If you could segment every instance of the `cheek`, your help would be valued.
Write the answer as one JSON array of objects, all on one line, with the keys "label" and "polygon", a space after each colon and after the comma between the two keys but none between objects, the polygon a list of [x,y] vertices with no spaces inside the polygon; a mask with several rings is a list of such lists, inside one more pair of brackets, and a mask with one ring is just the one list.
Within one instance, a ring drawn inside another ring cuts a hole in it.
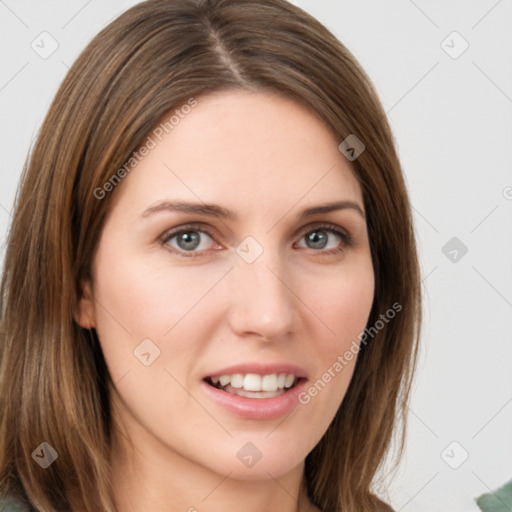
[{"label": "cheek", "polygon": [[187,271],[183,267],[169,268],[172,266],[153,265],[142,262],[143,257],[122,256],[118,259],[109,257],[108,261],[119,261],[115,264],[107,263],[107,259],[98,258],[96,299],[105,307],[100,309],[100,314],[104,324],[118,323],[134,337],[150,337],[161,338],[192,310],[194,306],[218,278],[214,273]]},{"label": "cheek", "polygon": [[328,386],[331,391],[323,395],[328,408],[337,408],[350,382],[359,350],[360,338],[366,327],[374,298],[374,275],[371,261],[368,257],[366,260],[360,260],[361,264],[343,267],[337,274],[332,274],[330,279],[322,279],[323,286],[319,287],[308,286],[303,289],[311,290],[305,295],[316,317],[315,353],[319,363],[314,381],[318,379],[323,380],[316,389],[321,390],[324,383],[329,382]]},{"label": "cheek", "polygon": [[340,350],[360,334],[366,326],[374,297],[374,276],[371,263],[367,262],[365,264],[343,268],[338,273],[331,275],[329,279],[324,279],[321,287],[313,287],[311,283],[307,287],[310,291],[306,293],[308,302],[311,308],[317,315],[319,322],[324,325],[325,336],[320,336],[324,343],[322,348],[327,351]]},{"label": "cheek", "polygon": [[[206,323],[215,321],[220,305],[211,301],[208,293],[224,273],[225,269],[202,270],[181,265],[173,265],[163,257],[150,258],[135,251],[116,251],[116,244],[104,244],[97,255],[95,269],[96,329],[105,359],[114,382],[116,382],[130,371],[130,380],[140,379],[140,383],[153,387],[169,386],[169,376],[162,369],[169,369],[180,382],[187,383],[195,361],[199,358],[207,343],[209,331]],[[151,373],[147,371],[143,360],[136,358],[149,352]],[[160,377],[166,382],[165,386],[159,381]],[[158,378],[156,371],[162,373]]]},{"label": "cheek", "polygon": [[[359,339],[367,324],[374,297],[374,276],[371,259],[360,259],[360,264],[340,267],[339,272],[331,273],[330,278],[317,278],[315,288],[309,280],[303,287],[305,300],[315,314],[315,324],[314,349],[318,364],[309,386],[300,397],[300,403],[314,416],[317,428],[313,434],[325,431],[332,420],[345,395],[353,375],[360,343]],[[311,442],[319,440],[312,438]]]}]

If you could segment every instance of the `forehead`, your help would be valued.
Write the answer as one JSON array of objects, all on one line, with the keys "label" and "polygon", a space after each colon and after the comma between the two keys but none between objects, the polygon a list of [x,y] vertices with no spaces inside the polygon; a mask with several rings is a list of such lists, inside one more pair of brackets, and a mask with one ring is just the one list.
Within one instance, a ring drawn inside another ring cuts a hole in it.
[{"label": "forehead", "polygon": [[249,92],[236,90],[219,92],[196,98],[197,104],[192,108],[166,114],[148,135],[152,147],[123,182],[119,200],[139,210],[158,199],[178,199],[222,203],[231,209],[238,211],[253,207],[270,214],[300,201],[361,200],[361,191],[350,163],[338,150],[339,141],[323,121],[313,112],[293,100],[272,92]]}]

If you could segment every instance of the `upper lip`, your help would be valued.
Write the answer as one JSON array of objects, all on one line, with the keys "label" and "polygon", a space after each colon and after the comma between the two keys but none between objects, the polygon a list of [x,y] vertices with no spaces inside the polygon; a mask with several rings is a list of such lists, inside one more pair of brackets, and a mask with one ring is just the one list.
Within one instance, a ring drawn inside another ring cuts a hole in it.
[{"label": "upper lip", "polygon": [[307,378],[307,372],[299,366],[287,363],[240,363],[242,364],[233,365],[211,373],[205,376],[205,378],[212,377],[219,377],[223,375],[243,374],[247,374],[251,373],[260,375],[279,374],[292,374],[299,378]]}]

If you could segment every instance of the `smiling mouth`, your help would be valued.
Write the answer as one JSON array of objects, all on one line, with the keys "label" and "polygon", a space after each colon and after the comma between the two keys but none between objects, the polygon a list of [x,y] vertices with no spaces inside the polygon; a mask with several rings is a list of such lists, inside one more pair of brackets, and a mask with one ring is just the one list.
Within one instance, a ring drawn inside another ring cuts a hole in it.
[{"label": "smiling mouth", "polygon": [[273,398],[281,395],[293,388],[300,382],[305,379],[297,377],[292,374],[271,374],[267,375],[249,374],[222,375],[218,377],[208,377],[203,380],[211,386],[222,391],[235,395],[248,398]]}]

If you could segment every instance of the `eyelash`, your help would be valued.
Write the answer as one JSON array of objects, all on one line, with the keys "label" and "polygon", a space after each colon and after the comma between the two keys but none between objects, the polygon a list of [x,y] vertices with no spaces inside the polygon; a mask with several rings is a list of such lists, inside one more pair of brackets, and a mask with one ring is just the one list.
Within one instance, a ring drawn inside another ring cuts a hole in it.
[{"label": "eyelash", "polygon": [[[193,258],[200,257],[204,251],[182,251],[168,245],[169,241],[176,236],[189,231],[195,231],[207,234],[214,241],[214,236],[206,229],[201,225],[193,224],[188,224],[164,234],[161,240],[161,244],[167,248],[172,253],[185,258]],[[321,250],[316,251],[312,249],[315,252],[331,255],[337,254],[349,247],[353,245],[353,241],[350,235],[334,225],[326,223],[306,229],[308,230],[303,231],[300,238],[312,232],[322,230],[339,236],[342,241],[341,245],[335,249],[325,250]]]}]

